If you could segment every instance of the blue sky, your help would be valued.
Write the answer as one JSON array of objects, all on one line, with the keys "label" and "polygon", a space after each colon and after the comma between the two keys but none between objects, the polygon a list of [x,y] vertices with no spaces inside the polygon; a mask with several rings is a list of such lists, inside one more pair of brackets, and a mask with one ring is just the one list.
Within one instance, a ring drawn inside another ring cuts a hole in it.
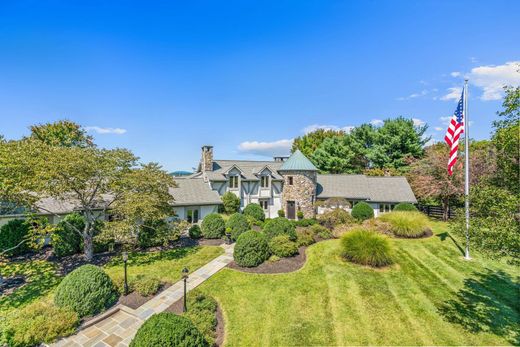
[{"label": "blue sky", "polygon": [[145,161],[158,161],[168,170],[189,169],[197,164],[201,144],[213,144],[216,158],[253,159],[286,152],[292,138],[318,126],[345,128],[401,115],[429,123],[433,139],[442,140],[445,126],[442,120],[453,112],[460,90],[465,75],[470,79],[470,101],[471,136],[478,139],[489,137],[492,121],[501,104],[500,86],[505,83],[520,85],[520,76],[514,63],[520,61],[519,1],[177,1],[0,1],[0,133],[13,140],[27,134],[29,125],[66,118],[88,127],[101,147],[128,147]]}]

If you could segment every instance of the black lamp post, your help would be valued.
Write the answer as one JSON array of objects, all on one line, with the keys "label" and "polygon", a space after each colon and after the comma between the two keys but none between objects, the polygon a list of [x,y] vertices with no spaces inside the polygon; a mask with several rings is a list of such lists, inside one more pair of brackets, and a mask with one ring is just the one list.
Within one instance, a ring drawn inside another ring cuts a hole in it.
[{"label": "black lamp post", "polygon": [[127,295],[128,293],[129,287],[128,289],[127,274],[127,268],[128,254],[126,251],[122,253],[122,254],[124,265],[124,295]]},{"label": "black lamp post", "polygon": [[183,312],[186,312],[187,310],[186,298],[187,286],[187,282],[189,270],[186,266],[182,270],[182,275],[184,283],[184,287],[183,306]]},{"label": "black lamp post", "polygon": [[232,243],[231,236],[231,230],[230,228],[226,228],[226,233],[225,231],[226,238],[226,242],[228,245]]}]

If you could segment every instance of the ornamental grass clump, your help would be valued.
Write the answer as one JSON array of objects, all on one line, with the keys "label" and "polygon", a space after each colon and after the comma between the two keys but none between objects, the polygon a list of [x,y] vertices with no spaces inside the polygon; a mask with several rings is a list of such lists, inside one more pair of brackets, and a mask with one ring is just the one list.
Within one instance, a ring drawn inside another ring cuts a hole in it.
[{"label": "ornamental grass clump", "polygon": [[414,238],[422,237],[429,229],[429,220],[425,215],[419,212],[407,211],[397,211],[382,215],[379,219],[389,224],[390,230],[394,235],[399,237]]},{"label": "ornamental grass clump", "polygon": [[375,267],[381,267],[393,264],[393,249],[389,238],[374,231],[360,227],[356,227],[342,236],[341,241],[342,256],[346,259],[354,263]]}]

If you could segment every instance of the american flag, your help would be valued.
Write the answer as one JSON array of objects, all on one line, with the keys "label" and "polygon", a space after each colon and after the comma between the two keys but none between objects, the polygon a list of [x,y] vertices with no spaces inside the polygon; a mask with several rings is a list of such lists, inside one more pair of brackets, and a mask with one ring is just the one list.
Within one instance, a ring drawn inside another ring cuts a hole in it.
[{"label": "american flag", "polygon": [[453,174],[453,167],[457,161],[458,147],[460,135],[464,132],[464,108],[463,104],[464,98],[464,89],[463,91],[455,112],[450,121],[445,137],[445,141],[450,147],[450,155],[448,163],[448,172],[450,176]]}]

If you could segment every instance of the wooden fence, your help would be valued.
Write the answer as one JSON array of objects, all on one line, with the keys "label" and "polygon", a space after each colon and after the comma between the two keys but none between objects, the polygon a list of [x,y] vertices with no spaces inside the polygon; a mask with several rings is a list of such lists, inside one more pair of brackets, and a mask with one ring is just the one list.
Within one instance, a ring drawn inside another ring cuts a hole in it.
[{"label": "wooden fence", "polygon": [[[430,217],[442,219],[443,218],[443,214],[444,212],[442,207],[440,206],[426,205],[418,205],[418,209],[422,212],[426,214]],[[448,209],[448,219],[451,219],[455,217],[455,209],[454,209],[450,207]]]}]

